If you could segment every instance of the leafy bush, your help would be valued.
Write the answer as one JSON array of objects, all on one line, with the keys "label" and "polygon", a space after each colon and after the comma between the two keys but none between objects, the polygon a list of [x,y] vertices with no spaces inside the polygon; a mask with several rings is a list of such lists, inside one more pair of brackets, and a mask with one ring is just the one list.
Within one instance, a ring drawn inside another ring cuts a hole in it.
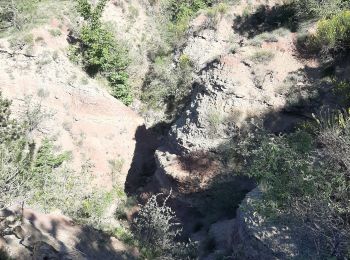
[{"label": "leafy bush", "polygon": [[271,51],[258,51],[254,53],[250,58],[253,62],[257,63],[261,63],[266,64],[270,62],[275,56]]},{"label": "leafy bush", "polygon": [[334,84],[333,92],[336,98],[337,97],[339,100],[339,102],[342,107],[349,107],[350,103],[350,82],[348,81],[340,81],[334,80],[333,84]]},{"label": "leafy bush", "polygon": [[62,35],[62,33],[60,29],[50,29],[49,32],[53,37],[58,37]]},{"label": "leafy bush", "polygon": [[[167,11],[167,16],[169,16],[169,21],[167,30],[169,31],[168,35],[168,39],[173,47],[177,45],[180,39],[184,36],[187,29],[190,21],[199,10],[207,8],[212,6],[219,1],[213,0],[180,0],[182,1],[174,0],[169,0],[165,2],[165,8]],[[225,5],[220,5],[218,8],[210,10],[211,14],[217,14],[222,12],[224,8],[222,7]]]},{"label": "leafy bush", "polygon": [[27,142],[23,138],[15,140],[11,140],[0,144],[0,190],[1,194],[0,203],[0,209],[5,208],[15,202],[24,201],[27,197],[27,192],[30,191],[30,184],[32,179],[32,175],[30,173],[31,164],[33,156],[33,147]]},{"label": "leafy bush", "polygon": [[192,66],[192,62],[187,55],[181,55],[178,66],[174,67],[173,62],[169,57],[157,57],[146,80],[141,99],[144,102],[150,107],[156,109],[165,109],[168,119],[172,119],[177,112],[181,110],[185,102],[184,101],[190,92],[191,91],[192,75],[193,68]]},{"label": "leafy bush", "polygon": [[304,33],[298,36],[297,43],[298,48],[301,53],[309,55],[318,55],[322,52],[321,58],[328,58],[331,56],[336,56],[341,53],[345,52],[349,50],[350,36],[350,10],[349,12],[350,2],[341,0],[333,1],[322,1],[322,4],[315,0],[303,0],[296,3],[308,3],[314,5],[314,8],[309,9],[305,9],[301,6],[304,10],[308,10],[313,13],[307,15],[310,17],[318,17],[322,18],[318,21],[316,33],[312,34],[308,33]]},{"label": "leafy bush", "polygon": [[331,49],[335,50],[344,49],[348,49],[350,41],[350,11],[344,11],[335,15],[328,19],[323,19],[318,22],[316,35],[315,36],[318,43],[324,48],[328,50]]},{"label": "leafy bush", "polygon": [[10,141],[20,139],[24,133],[25,132],[24,125],[20,123],[16,120],[12,118],[11,117],[11,112],[10,108],[11,104],[11,101],[2,97],[2,93],[0,91],[0,143],[3,144]]},{"label": "leafy bush", "polygon": [[220,19],[228,10],[228,5],[225,3],[219,3],[218,5],[214,5],[214,6],[207,9],[207,14],[208,18],[207,25],[210,29],[211,28],[215,29],[216,26],[220,20]]},{"label": "leafy bush", "polygon": [[336,257],[340,258],[344,257],[349,249],[347,242],[350,237],[350,214],[348,203],[350,194],[349,171],[350,167],[349,158],[350,147],[349,143],[350,131],[350,118],[340,113],[335,114],[329,114],[321,119],[317,119],[318,125],[316,132],[312,133],[301,131],[292,134],[279,136],[268,135],[264,133],[257,136],[253,141],[249,142],[249,148],[245,158],[250,162],[247,175],[256,179],[262,192],[262,199],[256,206],[258,211],[268,218],[277,219],[282,216],[287,216],[297,223],[299,230],[311,240],[312,244],[318,244],[320,248],[316,248],[318,258]]},{"label": "leafy bush", "polygon": [[176,217],[174,211],[166,205],[169,195],[161,204],[157,202],[161,194],[153,195],[144,206],[140,209],[138,216],[135,220],[134,227],[135,234],[140,244],[143,255],[148,259],[191,259],[195,250],[195,246],[192,242],[186,243],[175,242],[180,235],[182,230],[179,223],[176,222]]},{"label": "leafy bush", "polygon": [[296,13],[299,19],[309,19],[321,17],[328,17],[335,14],[339,13],[340,11],[345,9],[349,7],[349,3],[347,1],[339,0],[325,0],[321,1],[317,0],[295,0],[293,4],[296,11]]},{"label": "leafy bush", "polygon": [[5,29],[12,27],[18,29],[22,29],[23,26],[34,18],[36,14],[36,10],[40,1],[41,0],[14,0],[12,1],[0,1],[0,30]]},{"label": "leafy bush", "polygon": [[87,72],[93,75],[100,72],[108,80],[112,89],[112,95],[128,105],[132,103],[132,97],[130,88],[127,82],[128,76],[125,70],[126,70],[128,64],[127,51],[119,44],[111,30],[104,24],[100,21],[104,7],[107,1],[102,0],[94,7],[86,0],[77,0],[77,9],[86,22],[81,29],[79,35],[80,40],[79,47],[73,47],[71,56],[79,56]]},{"label": "leafy bush", "polygon": [[68,162],[71,157],[70,152],[59,152],[53,141],[48,138],[44,138],[39,146],[31,137],[34,132],[40,129],[41,122],[37,122],[45,119],[43,110],[40,105],[35,104],[25,105],[25,110],[22,116],[17,120],[11,118],[10,101],[3,98],[0,92],[0,196],[0,209],[22,202],[35,208],[45,212],[50,212],[58,209],[63,213],[81,222],[95,225],[95,227],[100,227],[103,219],[104,210],[109,207],[112,201],[120,196],[119,190],[115,189],[111,192],[95,192],[91,184],[92,177],[91,172],[91,166],[88,162],[82,165],[81,172],[76,172],[69,168]]}]

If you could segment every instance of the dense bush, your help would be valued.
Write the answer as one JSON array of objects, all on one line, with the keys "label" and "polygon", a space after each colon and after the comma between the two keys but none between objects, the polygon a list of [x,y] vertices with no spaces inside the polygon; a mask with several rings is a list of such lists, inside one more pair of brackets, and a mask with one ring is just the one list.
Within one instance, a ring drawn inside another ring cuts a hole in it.
[{"label": "dense bush", "polygon": [[176,242],[180,235],[182,230],[179,223],[176,220],[175,212],[168,206],[166,204],[170,196],[164,199],[162,203],[157,202],[161,194],[157,195],[153,195],[144,206],[140,210],[134,224],[134,228],[135,234],[139,242],[143,256],[147,259],[191,259],[194,257],[195,249],[195,244],[191,242],[187,243]]},{"label": "dense bush", "polygon": [[157,57],[147,78],[146,81],[141,98],[148,106],[154,109],[164,109],[169,119],[173,119],[174,115],[179,111],[180,111],[185,103],[185,100],[191,90],[191,85],[193,78],[192,73],[193,69],[191,59],[186,55],[182,55],[177,66],[173,67],[173,61],[168,57]]},{"label": "dense bush", "polygon": [[177,38],[182,37],[184,33],[187,29],[189,24],[190,19],[194,16],[195,13],[204,8],[209,4],[208,1],[202,0],[190,0],[192,1],[184,0],[180,1],[174,0],[170,0],[167,5],[168,10],[170,14],[170,19],[171,23],[169,23],[169,29],[172,34]]},{"label": "dense bush", "polygon": [[343,11],[327,19],[323,19],[318,22],[316,36],[315,34],[316,39],[322,47],[328,50],[331,49],[335,50],[344,49],[348,49],[350,45],[350,11]]},{"label": "dense bush", "polygon": [[317,55],[322,54],[320,58],[335,57],[338,55],[346,52],[349,50],[350,38],[350,11],[341,11],[333,15],[328,18],[324,18],[318,21],[317,26],[316,33],[312,34],[303,34],[298,37],[297,46],[300,51],[305,54],[310,55]]},{"label": "dense bush", "polygon": [[256,179],[262,192],[262,199],[256,206],[260,213],[269,218],[277,219],[281,217],[289,216],[293,221],[297,221],[301,232],[307,234],[312,243],[318,245],[317,252],[317,257],[345,257],[350,248],[347,242],[350,238],[350,209],[348,204],[350,197],[350,165],[349,160],[350,156],[350,118],[339,113],[330,114],[317,121],[318,125],[315,132],[310,133],[302,131],[287,135],[275,136],[264,133],[257,136],[253,143],[251,142],[245,158],[250,162],[247,175]]},{"label": "dense bush", "polygon": [[21,29],[25,24],[29,22],[35,17],[36,13],[35,13],[40,0],[12,0],[14,1],[0,0],[0,30],[9,28],[13,27],[17,29]]},{"label": "dense bush", "polygon": [[107,1],[103,0],[98,2],[98,4],[94,7],[86,0],[77,0],[77,8],[80,15],[84,18],[85,22],[79,33],[79,38],[80,40],[78,48],[73,48],[73,55],[80,55],[82,63],[89,74],[94,75],[97,73],[101,73],[109,81],[112,91],[112,95],[119,99],[128,105],[132,102],[132,97],[130,88],[127,82],[128,77],[126,70],[128,63],[127,52],[118,42],[113,32],[104,24],[100,21],[104,7]]},{"label": "dense bush", "polygon": [[321,0],[323,1],[315,0],[294,0],[293,3],[298,18],[302,20],[323,17],[328,17],[332,15],[336,14],[342,10],[347,9],[349,6],[349,2],[345,0]]}]

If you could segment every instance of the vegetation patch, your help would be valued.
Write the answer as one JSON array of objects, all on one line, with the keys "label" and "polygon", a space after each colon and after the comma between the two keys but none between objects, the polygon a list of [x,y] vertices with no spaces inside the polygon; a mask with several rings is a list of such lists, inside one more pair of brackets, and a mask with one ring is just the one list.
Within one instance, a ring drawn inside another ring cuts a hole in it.
[{"label": "vegetation patch", "polygon": [[95,7],[90,4],[88,0],[77,0],[77,8],[80,15],[84,18],[85,22],[80,31],[78,44],[74,45],[71,49],[71,56],[73,56],[76,61],[80,61],[88,73],[93,76],[99,73],[105,77],[108,81],[112,91],[112,95],[127,105],[130,105],[132,101],[132,95],[130,87],[127,82],[128,78],[126,71],[129,62],[127,52],[118,42],[113,32],[107,26],[101,22],[101,16],[107,1],[103,0],[99,1]]},{"label": "vegetation patch", "polygon": [[275,57],[274,53],[273,53],[270,51],[261,50],[254,53],[249,59],[256,63],[260,63],[267,64]]},{"label": "vegetation patch", "polygon": [[195,259],[196,253],[196,244],[190,241],[188,242],[177,242],[177,240],[181,235],[182,230],[179,222],[177,222],[175,212],[168,206],[166,204],[171,194],[161,202],[159,202],[161,194],[153,195],[141,209],[134,223],[134,233],[139,242],[142,256],[146,259]]},{"label": "vegetation patch", "polygon": [[350,121],[348,116],[342,113],[330,112],[320,118],[316,118],[316,125],[306,130],[300,130],[292,134],[276,136],[264,133],[256,135],[250,142],[245,142],[249,145],[245,150],[245,158],[249,164],[248,171],[244,170],[245,174],[257,181],[262,192],[262,198],[255,206],[259,213],[271,220],[277,221],[281,218],[289,218],[299,223],[301,232],[310,239],[311,244],[316,243],[321,246],[312,249],[316,255],[308,255],[312,257],[328,258],[332,257],[343,258],[349,251],[348,243],[350,234],[348,200],[349,202],[349,174],[347,161],[349,148],[348,143]]},{"label": "vegetation patch", "polygon": [[172,120],[177,113],[182,109],[191,90],[192,78],[192,70],[193,72],[192,62],[187,55],[181,55],[178,65],[174,68],[173,62],[169,57],[165,56],[161,57],[157,57],[146,80],[141,98],[141,100],[147,104],[149,108],[165,111],[168,117],[167,120]]}]

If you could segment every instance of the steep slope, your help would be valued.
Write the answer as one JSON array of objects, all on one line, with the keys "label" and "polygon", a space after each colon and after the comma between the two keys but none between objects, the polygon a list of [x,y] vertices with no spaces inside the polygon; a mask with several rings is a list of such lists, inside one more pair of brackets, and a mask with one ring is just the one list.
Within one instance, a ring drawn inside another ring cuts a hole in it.
[{"label": "steep slope", "polygon": [[[31,33],[35,41],[29,46],[25,46],[21,49],[11,49],[6,39],[1,39],[2,50],[1,55],[0,89],[5,96],[13,100],[14,112],[20,113],[26,105],[25,100],[28,95],[31,105],[40,104],[43,110],[53,114],[42,127],[42,133],[56,137],[57,144],[64,150],[72,151],[73,163],[77,169],[87,161],[91,162],[98,181],[102,187],[110,188],[112,183],[111,178],[111,166],[109,161],[119,160],[123,164],[118,175],[118,183],[123,185],[131,163],[135,147],[135,135],[137,128],[143,124],[143,120],[129,108],[108,94],[107,90],[96,80],[92,79],[77,66],[71,63],[67,56],[68,43],[66,39],[68,33],[65,28],[59,29],[57,20],[52,20],[50,25],[35,29]],[[49,33],[50,30],[60,30],[61,36],[55,36]],[[27,50],[31,55],[24,55]]]},{"label": "steep slope", "polygon": [[[211,236],[214,246],[209,254],[203,250],[203,259],[213,259],[218,255],[226,253],[239,245],[232,245],[232,237],[238,231],[231,226],[236,220],[231,219],[227,209],[222,211],[214,224],[206,222],[207,217],[213,209],[208,208],[196,200],[195,194],[200,194],[197,200],[201,200],[206,196],[221,196],[216,203],[232,201],[255,186],[250,181],[233,176],[237,166],[234,162],[226,162],[222,151],[241,131],[245,131],[248,123],[261,122],[271,132],[289,131],[299,122],[311,117],[312,112],[323,104],[311,87],[321,76],[316,60],[300,60],[295,49],[296,34],[284,26],[263,30],[252,37],[248,31],[242,31],[242,19],[243,13],[249,6],[252,16],[261,4],[257,2],[250,5],[242,1],[238,6],[231,6],[214,27],[207,27],[209,18],[204,13],[194,20],[191,33],[181,51],[190,57],[196,65],[198,77],[192,88],[190,104],[172,126],[167,139],[167,144],[159,148],[156,154],[158,168],[155,174],[155,181],[162,187],[172,188],[177,194],[180,215],[187,215],[183,213],[186,204],[193,211],[198,210],[204,212],[203,219],[196,217],[189,221],[185,218],[185,223],[193,223],[200,222],[203,226],[199,232],[195,226],[187,227],[193,234],[193,238],[202,241],[203,247]],[[219,195],[212,194],[213,187],[218,186],[226,182],[231,183],[232,198],[227,197],[224,191]],[[254,259],[247,248],[245,257]],[[264,18],[262,24],[252,28],[264,28]],[[233,232],[222,232],[225,226]],[[271,7],[278,3],[270,3]],[[208,233],[202,230],[210,229]]]}]

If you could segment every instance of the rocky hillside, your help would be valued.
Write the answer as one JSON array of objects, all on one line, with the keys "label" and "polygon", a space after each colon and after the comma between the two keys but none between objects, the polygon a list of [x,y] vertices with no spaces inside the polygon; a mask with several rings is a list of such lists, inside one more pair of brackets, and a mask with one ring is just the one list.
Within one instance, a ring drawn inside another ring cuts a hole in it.
[{"label": "rocky hillside", "polygon": [[[82,0],[57,2],[49,0],[24,2],[17,0],[11,3],[0,3],[0,157],[4,163],[0,164],[0,190],[4,195],[0,202],[0,259],[288,259],[306,258],[311,259],[347,259],[349,231],[346,202],[349,192],[347,152],[348,146],[349,65],[345,31],[350,32],[347,6],[328,1],[317,9],[312,1],[214,1]],[[331,39],[332,22],[341,27],[338,32],[343,38]],[[311,236],[304,240],[305,232]]]}]

